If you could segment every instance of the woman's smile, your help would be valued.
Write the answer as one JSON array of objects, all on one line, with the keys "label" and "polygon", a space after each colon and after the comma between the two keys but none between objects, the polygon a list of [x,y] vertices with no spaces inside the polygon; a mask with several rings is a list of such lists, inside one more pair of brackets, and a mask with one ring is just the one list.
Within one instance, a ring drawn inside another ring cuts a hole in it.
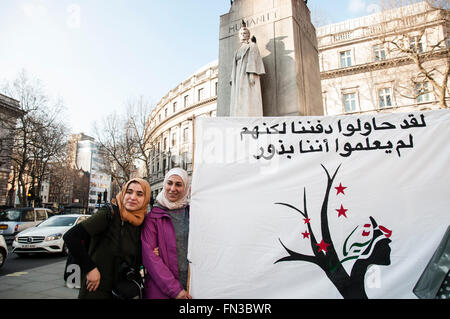
[{"label": "woman's smile", "polygon": [[184,195],[185,189],[184,183],[181,177],[177,175],[172,175],[168,180],[165,186],[165,190],[167,199],[172,202],[176,202],[181,199]]},{"label": "woman's smile", "polygon": [[140,184],[136,183],[131,183],[128,187],[128,188],[124,197],[124,202],[125,208],[132,211],[133,210],[137,210],[141,208],[145,199],[143,190]]}]

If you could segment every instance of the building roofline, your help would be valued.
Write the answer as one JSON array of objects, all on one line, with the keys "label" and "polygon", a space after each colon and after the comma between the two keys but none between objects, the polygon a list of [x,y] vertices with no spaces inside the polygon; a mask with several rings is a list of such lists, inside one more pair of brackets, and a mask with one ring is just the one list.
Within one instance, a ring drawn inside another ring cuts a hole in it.
[{"label": "building roofline", "polygon": [[18,114],[22,114],[25,112],[24,111],[20,109],[20,103],[19,101],[9,97],[0,93],[0,106],[5,108],[14,113]]},{"label": "building roofline", "polygon": [[[170,94],[178,90],[179,87],[185,83],[189,82],[189,84],[191,84],[192,78],[209,70],[210,69],[217,69],[218,67],[218,59],[217,59],[200,68],[195,72],[185,79],[177,84],[174,88],[168,91],[165,96],[162,97],[155,105],[150,115],[150,119],[155,117],[157,112],[171,100],[170,98]],[[189,85],[189,90],[192,86],[190,85]],[[187,90],[187,89],[182,91],[184,92],[183,93]]]},{"label": "building roofline", "polygon": [[422,13],[431,10],[436,10],[432,7],[425,1],[416,3],[396,8],[383,10],[372,14],[339,22],[331,24],[326,25],[316,28],[316,34],[318,38],[320,37],[327,36],[331,34],[340,33],[353,30],[357,28],[370,26],[378,24],[386,21],[386,15],[394,20],[395,13],[408,11],[410,15]]}]

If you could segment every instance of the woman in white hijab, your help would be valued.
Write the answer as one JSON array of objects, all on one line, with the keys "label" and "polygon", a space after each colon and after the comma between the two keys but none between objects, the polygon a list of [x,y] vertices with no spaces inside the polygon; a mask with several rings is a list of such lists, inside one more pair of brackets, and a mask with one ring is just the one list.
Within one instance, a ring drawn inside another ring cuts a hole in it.
[{"label": "woman in white hijab", "polygon": [[156,201],[157,205],[167,208],[171,210],[179,209],[187,206],[188,203],[187,198],[189,189],[188,179],[188,175],[186,171],[180,168],[174,168],[169,171],[166,175],[163,184],[164,190],[157,195]]},{"label": "woman in white hijab", "polygon": [[156,198],[156,202],[152,209],[145,219],[141,234],[142,244],[142,255],[143,263],[148,272],[145,282],[144,297],[151,299],[164,299],[168,298],[183,299],[188,299],[192,297],[187,293],[188,267],[187,252],[189,228],[189,205],[188,201],[189,187],[187,172],[179,168],[174,168],[166,174],[163,184],[163,189]]}]

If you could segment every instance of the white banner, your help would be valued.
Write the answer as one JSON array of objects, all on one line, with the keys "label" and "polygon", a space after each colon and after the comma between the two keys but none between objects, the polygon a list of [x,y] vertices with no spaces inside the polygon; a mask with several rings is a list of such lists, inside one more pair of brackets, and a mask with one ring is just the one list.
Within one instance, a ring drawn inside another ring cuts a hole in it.
[{"label": "white banner", "polygon": [[323,117],[243,118],[199,118],[196,122],[196,144],[192,185],[189,248],[191,295],[196,298],[416,298],[412,291],[450,223],[450,178],[449,161],[450,113],[447,109],[427,112]]}]

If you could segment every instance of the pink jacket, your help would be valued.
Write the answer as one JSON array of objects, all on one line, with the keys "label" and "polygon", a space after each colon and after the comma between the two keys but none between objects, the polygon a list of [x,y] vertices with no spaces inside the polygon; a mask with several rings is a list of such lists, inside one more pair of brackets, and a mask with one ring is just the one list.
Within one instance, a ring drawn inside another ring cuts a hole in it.
[{"label": "pink jacket", "polygon": [[[145,279],[144,298],[151,299],[160,299],[175,298],[183,288],[179,281],[175,231],[170,216],[162,209],[158,207],[153,207],[151,211],[146,215],[141,232],[142,248],[142,258],[143,264],[147,270],[148,274]],[[157,247],[159,247],[159,257],[153,251]]]}]

